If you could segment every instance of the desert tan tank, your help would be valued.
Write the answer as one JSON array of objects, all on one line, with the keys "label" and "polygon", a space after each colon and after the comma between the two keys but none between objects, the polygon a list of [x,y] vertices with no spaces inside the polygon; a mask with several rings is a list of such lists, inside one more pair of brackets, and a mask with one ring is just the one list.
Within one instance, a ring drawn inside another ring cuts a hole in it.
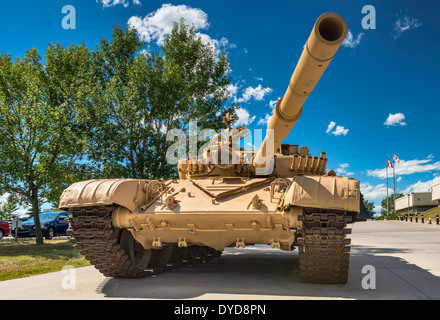
[{"label": "desert tan tank", "polygon": [[342,283],[347,282],[350,242],[345,236],[351,232],[346,224],[358,215],[360,206],[359,182],[354,179],[336,175],[335,171],[326,169],[327,160],[325,151],[318,156],[309,155],[309,148],[280,143],[286,138],[301,115],[303,105],[335,55],[347,33],[347,25],[342,17],[334,13],[326,13],[318,18],[301,56],[284,97],[279,100],[268,126],[268,133],[259,150],[246,150],[239,146],[239,140],[247,132],[246,128],[231,129],[227,115],[224,120],[227,127],[223,133],[214,137],[201,156],[182,159],[178,162],[179,179],[170,181],[117,179],[113,180],[93,180],[76,183],[65,190],[61,197],[60,208],[72,212],[71,227],[72,240],[90,262],[107,277],[139,277],[163,270],[168,270],[187,261],[203,260],[218,257],[225,247],[244,247],[256,244],[269,244],[272,248],[290,251],[299,248],[300,279],[305,282]]}]

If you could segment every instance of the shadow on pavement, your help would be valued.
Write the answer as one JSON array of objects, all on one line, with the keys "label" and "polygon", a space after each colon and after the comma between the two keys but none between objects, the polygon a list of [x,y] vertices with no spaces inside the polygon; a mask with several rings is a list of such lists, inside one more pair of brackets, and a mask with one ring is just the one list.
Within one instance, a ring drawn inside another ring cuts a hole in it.
[{"label": "shadow on pavement", "polygon": [[[108,278],[97,288],[97,292],[107,297],[120,298],[181,299],[272,299],[320,299],[324,298],[347,299],[408,299],[412,300],[427,299],[440,299],[440,278],[417,266],[392,255],[406,252],[399,249],[374,249],[352,245],[348,283],[344,285],[303,284],[299,279],[298,252],[286,252],[263,248],[241,249],[227,249],[219,259],[168,272],[142,279],[124,279]],[[373,277],[367,282],[370,286],[374,284],[376,289],[364,289],[362,283]],[[362,269],[366,266],[372,266],[374,274]]]}]

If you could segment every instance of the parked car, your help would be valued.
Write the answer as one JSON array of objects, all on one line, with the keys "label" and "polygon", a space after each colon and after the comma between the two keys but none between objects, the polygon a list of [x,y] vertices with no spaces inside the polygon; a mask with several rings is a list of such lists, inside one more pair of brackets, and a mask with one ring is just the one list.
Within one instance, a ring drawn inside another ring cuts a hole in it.
[{"label": "parked car", "polygon": [[[72,214],[68,212],[46,212],[39,215],[40,222],[42,234],[46,239],[51,239],[56,236],[66,235],[69,224],[66,220],[67,218],[71,218]],[[22,223],[22,228],[17,230],[19,237],[34,236],[36,235],[34,218],[33,217],[28,220]],[[15,229],[11,232],[15,235]]]},{"label": "parked car", "polygon": [[5,236],[9,235],[10,231],[10,228],[8,222],[7,222],[0,220],[0,239],[1,239]]}]

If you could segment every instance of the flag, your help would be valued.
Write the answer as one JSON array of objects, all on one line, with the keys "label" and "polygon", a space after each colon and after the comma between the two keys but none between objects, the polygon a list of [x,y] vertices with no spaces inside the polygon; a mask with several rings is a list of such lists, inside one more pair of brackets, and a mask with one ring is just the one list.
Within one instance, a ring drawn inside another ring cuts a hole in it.
[{"label": "flag", "polygon": [[393,153],[393,159],[394,163],[400,163],[400,159]]},{"label": "flag", "polygon": [[387,163],[387,167],[393,167],[392,163],[387,159],[386,158]]}]

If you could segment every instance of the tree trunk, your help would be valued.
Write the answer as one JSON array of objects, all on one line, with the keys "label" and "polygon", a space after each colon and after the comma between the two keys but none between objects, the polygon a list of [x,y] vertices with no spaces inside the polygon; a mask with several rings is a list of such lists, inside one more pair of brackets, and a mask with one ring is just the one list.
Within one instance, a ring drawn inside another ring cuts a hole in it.
[{"label": "tree trunk", "polygon": [[38,192],[38,188],[34,186],[32,190],[31,196],[32,210],[35,224],[36,238],[36,244],[39,245],[43,245],[44,243],[43,239],[42,234],[39,216],[39,211]]}]

